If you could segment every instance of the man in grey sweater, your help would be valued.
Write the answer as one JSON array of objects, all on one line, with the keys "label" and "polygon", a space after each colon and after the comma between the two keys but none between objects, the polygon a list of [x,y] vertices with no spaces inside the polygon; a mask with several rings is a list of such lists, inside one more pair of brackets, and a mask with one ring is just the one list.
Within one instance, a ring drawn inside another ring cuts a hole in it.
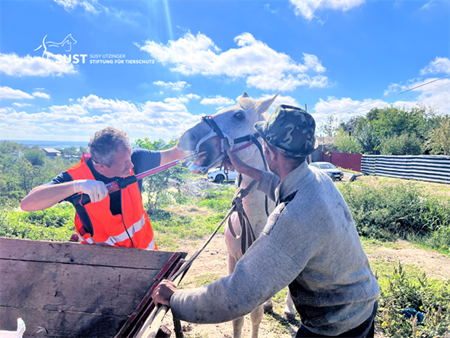
[{"label": "man in grey sweater", "polygon": [[230,275],[201,288],[179,291],[173,283],[165,281],[152,293],[156,302],[170,306],[175,317],[187,322],[200,323],[218,323],[232,320],[247,314],[285,287],[289,287],[295,306],[300,315],[302,324],[296,337],[373,337],[374,319],[377,309],[379,287],[360,242],[352,216],[342,196],[329,177],[315,169],[309,168],[305,158],[315,150],[315,121],[309,113],[297,107],[280,105],[268,120],[256,123],[255,128],[263,139],[264,155],[273,174],[255,169],[244,164],[236,155],[229,153],[232,166],[239,172],[259,181],[258,188],[276,202],[277,206],[270,216],[262,233],[238,263],[234,272]]}]

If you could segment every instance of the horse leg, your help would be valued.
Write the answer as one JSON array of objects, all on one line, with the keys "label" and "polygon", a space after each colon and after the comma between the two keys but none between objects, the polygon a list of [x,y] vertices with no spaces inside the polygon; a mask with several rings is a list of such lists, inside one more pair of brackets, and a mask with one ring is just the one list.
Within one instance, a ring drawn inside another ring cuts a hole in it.
[{"label": "horse leg", "polygon": [[286,302],[286,306],[284,310],[284,314],[285,314],[287,319],[290,320],[294,320],[295,318],[295,314],[296,314],[293,301],[289,289],[288,291],[285,302]]},{"label": "horse leg", "polygon": [[264,304],[263,302],[263,307],[264,313],[269,313],[273,312],[273,305],[271,297],[270,299],[268,299]]},{"label": "horse leg", "polygon": [[[244,324],[244,316],[239,318],[232,321],[233,329],[233,337],[236,338],[240,338],[242,333],[242,329]],[[229,253],[228,265],[228,269],[230,274],[233,273],[237,263],[237,259]]]},{"label": "horse leg", "polygon": [[258,338],[258,333],[260,324],[262,320],[264,312],[263,307],[263,305],[260,305],[251,312],[250,316],[252,324],[252,332],[251,337],[254,338]]}]

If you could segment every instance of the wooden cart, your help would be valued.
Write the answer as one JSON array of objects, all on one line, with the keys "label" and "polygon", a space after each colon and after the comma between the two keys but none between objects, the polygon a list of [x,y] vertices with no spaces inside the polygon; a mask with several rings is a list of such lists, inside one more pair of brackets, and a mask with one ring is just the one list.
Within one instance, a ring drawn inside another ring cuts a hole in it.
[{"label": "wooden cart", "polygon": [[187,253],[177,252],[153,251],[80,244],[68,242],[62,243],[0,238],[0,329],[16,331],[17,318],[21,317],[25,321],[26,327],[25,337],[114,337],[128,319],[139,316],[139,312],[148,302],[150,291],[155,282],[165,278],[179,268]]}]

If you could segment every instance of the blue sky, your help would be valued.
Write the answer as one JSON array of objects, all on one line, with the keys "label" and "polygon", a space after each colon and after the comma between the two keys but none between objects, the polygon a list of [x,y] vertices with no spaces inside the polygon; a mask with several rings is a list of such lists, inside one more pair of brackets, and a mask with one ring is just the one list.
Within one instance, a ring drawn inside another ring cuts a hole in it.
[{"label": "blue sky", "polygon": [[[110,125],[126,131],[132,142],[138,137],[147,137],[152,140],[176,138],[186,128],[199,121],[200,115],[213,114],[221,108],[236,104],[238,98],[245,90],[253,99],[280,93],[274,105],[285,103],[308,107],[319,125],[330,115],[345,120],[355,115],[363,115],[375,106],[382,107],[390,104],[410,108],[420,104],[433,107],[441,114],[450,114],[450,76],[450,40],[450,2],[430,0],[365,1],[361,0],[209,1],[167,1],[41,0],[37,1],[1,0],[0,5],[0,139],[87,141],[96,130]],[[394,95],[411,88],[416,88],[401,95]]]}]

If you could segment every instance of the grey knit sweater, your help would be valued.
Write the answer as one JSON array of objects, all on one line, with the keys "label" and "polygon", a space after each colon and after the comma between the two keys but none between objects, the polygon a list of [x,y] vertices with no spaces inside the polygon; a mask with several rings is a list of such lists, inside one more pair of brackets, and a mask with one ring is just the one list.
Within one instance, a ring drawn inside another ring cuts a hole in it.
[{"label": "grey knit sweater", "polygon": [[331,336],[341,334],[362,324],[371,314],[379,293],[379,286],[371,271],[369,263],[363,250],[350,212],[342,196],[329,178],[318,170],[311,170],[305,162],[285,177],[281,183],[277,176],[264,171],[258,188],[279,204],[270,216],[261,235],[238,263],[234,273],[215,282],[200,288],[176,291],[169,302],[174,316],[184,321],[196,323],[218,323],[232,320],[247,314],[285,287],[289,285],[297,309],[300,313],[303,325],[313,332]]}]

